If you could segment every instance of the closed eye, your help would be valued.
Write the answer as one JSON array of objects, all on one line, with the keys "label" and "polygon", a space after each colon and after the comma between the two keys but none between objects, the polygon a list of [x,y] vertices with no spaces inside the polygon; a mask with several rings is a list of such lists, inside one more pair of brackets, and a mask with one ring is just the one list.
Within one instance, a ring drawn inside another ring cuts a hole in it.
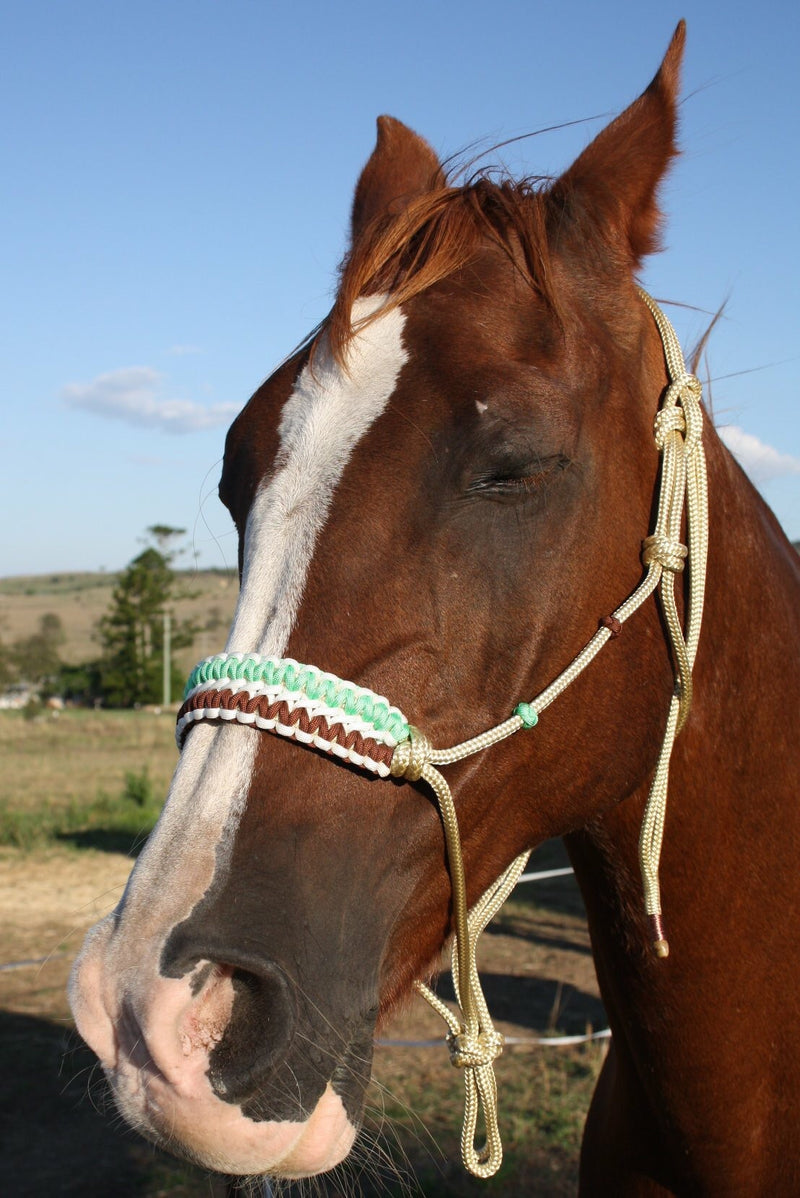
[{"label": "closed eye", "polygon": [[530,462],[522,469],[494,469],[474,478],[467,488],[469,494],[487,495],[499,498],[516,498],[537,493],[557,475],[563,472],[571,465],[571,460],[565,455],[557,454],[544,459],[537,460],[535,464]]}]

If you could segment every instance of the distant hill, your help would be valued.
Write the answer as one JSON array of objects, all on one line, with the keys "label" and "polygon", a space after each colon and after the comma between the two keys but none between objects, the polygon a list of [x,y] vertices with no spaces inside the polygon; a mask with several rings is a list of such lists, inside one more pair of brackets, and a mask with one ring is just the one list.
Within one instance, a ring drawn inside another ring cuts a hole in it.
[{"label": "distant hill", "polygon": [[[67,640],[59,653],[66,664],[78,664],[98,656],[100,647],[94,637],[97,622],[108,610],[118,575],[111,573],[84,573],[77,572],[0,578],[0,639],[7,644],[36,632],[42,615],[51,612],[60,616]],[[181,652],[177,659],[186,672],[201,658],[223,649],[238,595],[238,578],[235,573],[219,571],[176,571],[181,591],[188,593],[174,604],[177,618],[191,618],[202,629],[193,646]]]}]

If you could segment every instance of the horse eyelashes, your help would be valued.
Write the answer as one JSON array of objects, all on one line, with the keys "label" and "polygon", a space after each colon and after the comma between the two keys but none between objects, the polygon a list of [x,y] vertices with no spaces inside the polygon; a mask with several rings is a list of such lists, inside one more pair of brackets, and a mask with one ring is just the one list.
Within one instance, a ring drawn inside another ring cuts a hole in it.
[{"label": "horse eyelashes", "polygon": [[571,462],[565,455],[559,454],[527,464],[522,470],[494,471],[478,476],[470,483],[467,489],[470,494],[515,498],[538,493],[546,485],[570,466]]}]

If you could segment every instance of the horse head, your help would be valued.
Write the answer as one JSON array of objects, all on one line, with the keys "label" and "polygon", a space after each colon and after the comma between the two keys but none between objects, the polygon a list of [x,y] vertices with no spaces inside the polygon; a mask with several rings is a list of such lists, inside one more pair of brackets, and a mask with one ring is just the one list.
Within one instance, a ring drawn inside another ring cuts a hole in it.
[{"label": "horse head", "polygon": [[[251,703],[247,721],[231,720],[230,696],[248,688],[242,673],[217,680],[216,718],[191,719],[165,807],[116,910],[91,931],[74,971],[70,994],[80,1032],[100,1057],[124,1117],[147,1135],[224,1172],[300,1177],[330,1168],[348,1153],[359,1125],[375,1027],[433,970],[452,929],[451,880],[438,809],[424,783],[359,769],[376,696],[384,696],[378,741],[390,758],[395,744],[385,721],[408,718],[437,746],[453,745],[498,724],[563,670],[642,578],[640,545],[650,526],[659,462],[651,428],[667,378],[661,341],[633,280],[639,263],[658,243],[657,189],[673,156],[682,25],[650,87],[555,180],[515,182],[486,175],[452,183],[427,143],[396,120],[379,118],[377,145],[356,187],[351,242],[331,317],[254,395],[228,432],[220,493],[239,531],[241,590],[225,661],[313,663],[315,703],[325,705],[329,679],[353,680],[349,699],[368,697],[342,735],[354,754],[335,761],[319,747],[320,723],[306,733],[306,744],[260,731],[290,717]],[[459,822],[469,906],[520,853],[547,837],[570,833],[640,789],[655,767],[673,682],[670,656],[656,604],[646,604],[598,664],[564,692],[538,728],[451,766],[448,774]]]}]

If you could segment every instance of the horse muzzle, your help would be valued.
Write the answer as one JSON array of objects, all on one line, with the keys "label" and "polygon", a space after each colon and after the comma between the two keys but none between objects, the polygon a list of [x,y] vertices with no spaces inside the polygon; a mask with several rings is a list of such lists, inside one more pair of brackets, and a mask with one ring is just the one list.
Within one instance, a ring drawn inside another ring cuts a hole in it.
[{"label": "horse muzzle", "polygon": [[349,1153],[358,1129],[352,1112],[361,1105],[371,1054],[372,1023],[367,1018],[359,1034],[332,1047],[315,1041],[310,1060],[304,1058],[309,1038],[299,1019],[294,986],[279,964],[250,955],[229,953],[222,962],[200,946],[185,946],[177,976],[166,976],[139,960],[133,969],[116,951],[113,914],[94,928],[71,972],[70,998],[79,1032],[100,1059],[123,1117],[145,1136],[214,1170],[235,1175],[262,1173],[296,1179],[331,1169]]}]

